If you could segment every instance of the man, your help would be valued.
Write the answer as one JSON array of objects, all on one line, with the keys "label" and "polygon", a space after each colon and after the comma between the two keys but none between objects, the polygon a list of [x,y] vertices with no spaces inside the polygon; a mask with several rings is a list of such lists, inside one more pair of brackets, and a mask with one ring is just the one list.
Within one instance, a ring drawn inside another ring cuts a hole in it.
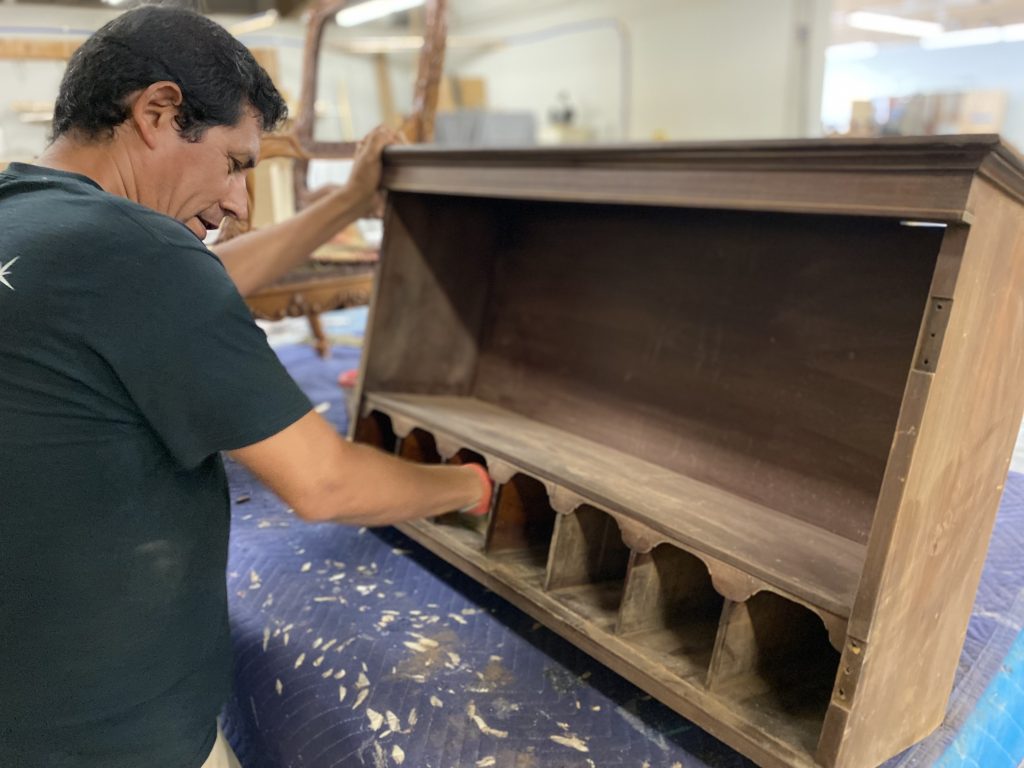
[{"label": "man", "polygon": [[204,17],[178,9],[150,7],[128,12],[100,29],[71,57],[53,115],[54,141],[35,165],[15,165],[0,175],[0,612],[0,766],[7,768],[188,768],[232,764],[215,720],[229,689],[230,668],[225,575],[229,518],[226,483],[219,451],[231,451],[305,520],[377,525],[458,509],[485,509],[491,484],[481,467],[420,467],[343,440],[318,416],[273,355],[238,294],[258,287],[298,261],[334,231],[373,207],[379,181],[379,157],[391,134],[377,130],[365,140],[349,182],[291,221],[226,243],[219,261],[199,240],[225,216],[247,216],[244,174],[257,160],[261,133],[277,124],[286,110],[272,83],[241,44]]}]

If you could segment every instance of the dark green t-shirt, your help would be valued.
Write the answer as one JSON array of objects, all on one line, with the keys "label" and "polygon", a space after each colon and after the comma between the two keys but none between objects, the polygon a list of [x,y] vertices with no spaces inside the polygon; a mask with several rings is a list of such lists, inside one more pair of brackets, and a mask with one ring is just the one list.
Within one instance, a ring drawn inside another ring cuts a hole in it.
[{"label": "dark green t-shirt", "polygon": [[250,445],[278,432],[309,412],[310,403],[281,366],[220,263],[182,224],[130,201],[107,194],[86,177],[16,163],[0,175],[0,766],[7,768],[193,768],[202,764],[213,743],[216,717],[231,685],[225,573],[229,520],[227,485],[219,451]]}]

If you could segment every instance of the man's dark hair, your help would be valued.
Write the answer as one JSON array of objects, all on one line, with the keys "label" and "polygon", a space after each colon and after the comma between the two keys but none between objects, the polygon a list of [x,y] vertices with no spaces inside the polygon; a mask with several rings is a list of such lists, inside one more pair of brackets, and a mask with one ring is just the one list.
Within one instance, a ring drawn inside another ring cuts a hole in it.
[{"label": "man's dark hair", "polygon": [[199,141],[207,127],[237,124],[247,104],[259,113],[264,131],[272,130],[287,116],[287,107],[271,80],[246,47],[216,23],[192,11],[174,7],[146,6],[127,12],[104,25],[72,55],[60,86],[52,126],[52,139],[71,132],[90,140],[113,135],[114,128],[130,117],[129,95],[160,81],[172,81],[182,89],[183,102],[176,120],[184,140]]}]

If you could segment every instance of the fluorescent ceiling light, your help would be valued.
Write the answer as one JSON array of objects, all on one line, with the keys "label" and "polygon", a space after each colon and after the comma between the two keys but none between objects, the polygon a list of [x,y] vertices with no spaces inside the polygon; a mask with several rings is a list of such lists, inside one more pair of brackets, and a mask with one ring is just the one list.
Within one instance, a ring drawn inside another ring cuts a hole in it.
[{"label": "fluorescent ceiling light", "polygon": [[833,45],[826,48],[826,57],[831,60],[847,61],[860,60],[872,58],[878,54],[879,48],[877,44],[870,42],[853,42],[855,43]]},{"label": "fluorescent ceiling light", "polygon": [[922,38],[920,42],[921,47],[925,49],[939,49],[992,44],[1002,42],[1004,38],[1002,27],[978,27],[948,32],[933,36]]},{"label": "fluorescent ceiling light", "polygon": [[1003,38],[1003,42],[1017,42],[1024,41],[1024,24],[1013,24],[1013,25],[1002,26]]},{"label": "fluorescent ceiling light", "polygon": [[336,22],[343,27],[351,27],[395,13],[423,5],[426,0],[368,0],[357,5],[344,8],[336,14]]},{"label": "fluorescent ceiling light", "polygon": [[858,11],[846,15],[846,23],[850,26],[858,29],[916,37],[926,37],[940,34],[944,31],[942,25],[936,22],[931,22],[875,13]]}]

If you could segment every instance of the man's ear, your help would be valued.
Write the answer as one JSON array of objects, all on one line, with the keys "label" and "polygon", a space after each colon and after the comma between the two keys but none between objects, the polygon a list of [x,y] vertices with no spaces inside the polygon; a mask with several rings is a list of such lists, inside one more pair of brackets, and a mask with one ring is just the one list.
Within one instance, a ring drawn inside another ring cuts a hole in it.
[{"label": "man's ear", "polygon": [[168,81],[159,81],[138,92],[134,98],[131,108],[131,115],[141,138],[149,148],[155,149],[161,138],[171,132],[176,136],[178,129],[176,121],[184,97],[178,84]]}]

